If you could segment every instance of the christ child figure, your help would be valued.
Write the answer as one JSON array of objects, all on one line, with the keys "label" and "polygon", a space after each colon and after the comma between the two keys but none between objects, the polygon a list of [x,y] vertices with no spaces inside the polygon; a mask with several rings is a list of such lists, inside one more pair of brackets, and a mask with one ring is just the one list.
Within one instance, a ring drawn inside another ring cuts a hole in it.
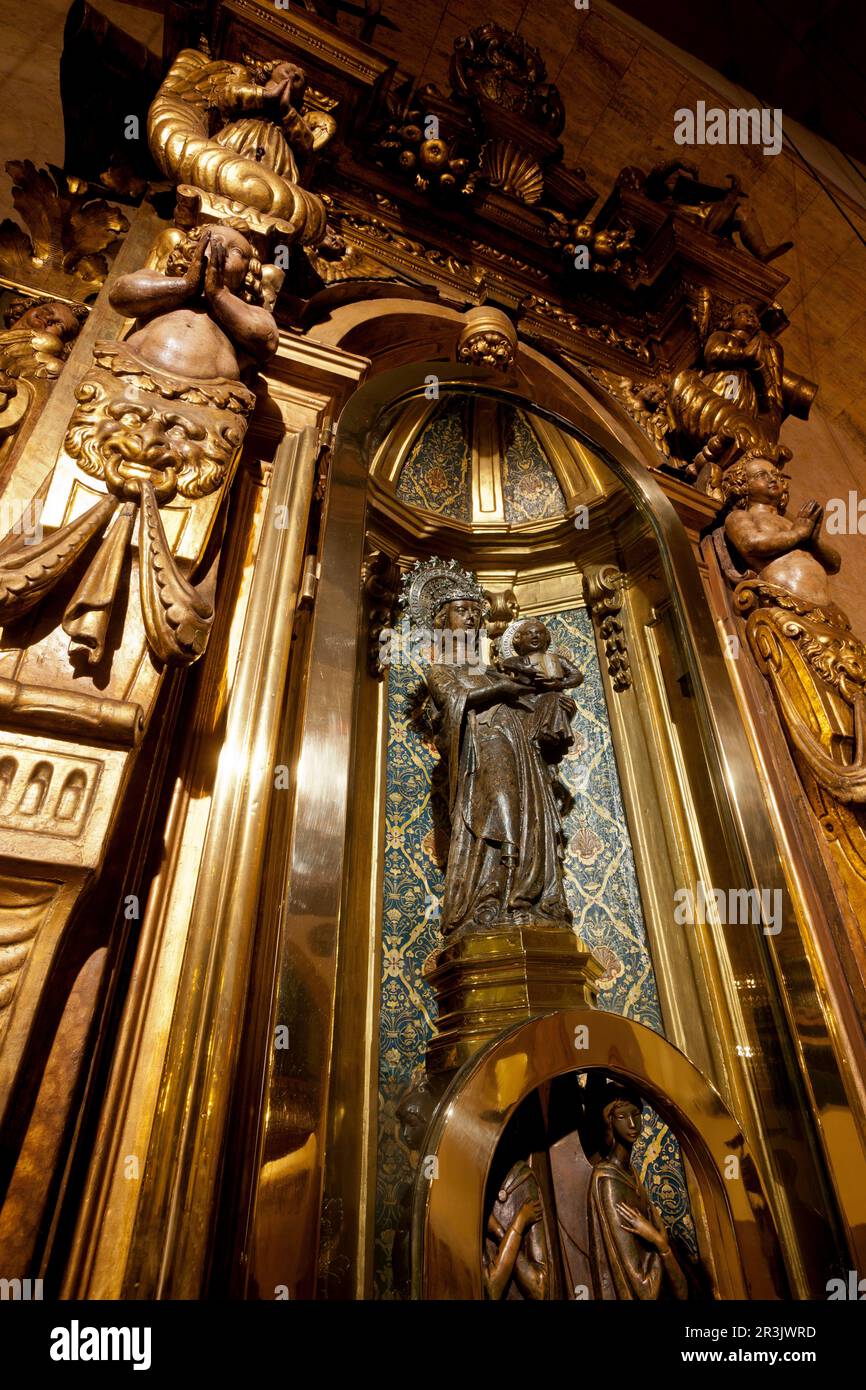
[{"label": "christ child figure", "polygon": [[571,721],[577,706],[564,692],[582,685],[584,675],[565,654],[551,647],[551,633],[540,619],[530,618],[509,625],[500,642],[498,668],[528,689],[520,704],[532,714],[530,735],[549,762],[559,761],[574,743]]}]

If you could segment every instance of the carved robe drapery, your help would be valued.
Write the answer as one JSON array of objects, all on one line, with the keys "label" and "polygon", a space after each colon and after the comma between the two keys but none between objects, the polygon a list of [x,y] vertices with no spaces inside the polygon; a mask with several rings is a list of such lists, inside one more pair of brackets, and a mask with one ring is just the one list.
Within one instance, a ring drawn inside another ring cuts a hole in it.
[{"label": "carved robe drapery", "polygon": [[[449,808],[452,834],[443,907],[443,928],[446,933],[463,928],[478,929],[506,919],[517,925],[539,919],[552,925],[571,925],[562,882],[562,831],[550,769],[530,735],[535,714],[530,701],[501,703],[476,711],[466,706],[471,691],[494,686],[500,678],[468,665],[432,664],[426,681],[437,712],[437,744],[448,765]],[[504,859],[510,851],[516,859],[511,873]]]},{"label": "carved robe drapery", "polygon": [[612,1161],[603,1160],[594,1167],[589,1192],[589,1223],[590,1253],[595,1300],[647,1300],[668,1299],[676,1296],[670,1288],[661,1255],[639,1236],[625,1230],[616,1209],[617,1203],[626,1203],[659,1228],[659,1219],[643,1185],[631,1169],[627,1171]]}]

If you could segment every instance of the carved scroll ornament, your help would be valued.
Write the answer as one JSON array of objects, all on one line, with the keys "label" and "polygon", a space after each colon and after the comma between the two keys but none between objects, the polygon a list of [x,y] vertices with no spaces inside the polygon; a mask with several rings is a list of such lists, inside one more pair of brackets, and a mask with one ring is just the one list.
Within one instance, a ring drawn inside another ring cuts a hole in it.
[{"label": "carved scroll ornament", "polygon": [[27,231],[8,218],[0,224],[0,274],[16,284],[29,287],[43,294],[83,300],[94,296],[103,283],[120,240],[130,226],[123,212],[103,199],[93,197],[88,184],[52,165],[40,170],[29,160],[7,162],[5,167],[13,182],[13,201]]},{"label": "carved scroll ornament", "polygon": [[609,673],[614,690],[620,692],[630,688],[632,681],[630,665],[623,625],[618,615],[622,609],[624,576],[612,564],[586,566],[583,578],[584,597],[591,616],[597,627],[603,644]]}]

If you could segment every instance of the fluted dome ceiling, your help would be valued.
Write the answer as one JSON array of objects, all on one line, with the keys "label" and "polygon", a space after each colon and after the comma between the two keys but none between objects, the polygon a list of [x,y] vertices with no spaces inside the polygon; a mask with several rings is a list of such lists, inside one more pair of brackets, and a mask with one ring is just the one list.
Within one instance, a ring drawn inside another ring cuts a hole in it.
[{"label": "fluted dome ceiling", "polygon": [[376,457],[373,470],[405,506],[471,525],[488,524],[518,527],[569,516],[577,502],[589,502],[603,491],[591,456],[578,445],[519,408],[480,397],[454,396],[434,402],[418,402]]}]

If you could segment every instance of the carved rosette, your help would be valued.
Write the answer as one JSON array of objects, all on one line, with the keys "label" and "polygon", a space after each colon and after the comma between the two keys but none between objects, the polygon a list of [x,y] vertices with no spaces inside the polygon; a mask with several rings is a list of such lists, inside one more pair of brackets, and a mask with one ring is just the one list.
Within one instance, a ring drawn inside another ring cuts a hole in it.
[{"label": "carved rosette", "polygon": [[517,351],[517,334],[513,325],[503,312],[487,306],[469,310],[466,316],[466,325],[461,332],[456,349],[457,360],[478,367],[493,369],[505,372],[510,370],[514,364]]}]

